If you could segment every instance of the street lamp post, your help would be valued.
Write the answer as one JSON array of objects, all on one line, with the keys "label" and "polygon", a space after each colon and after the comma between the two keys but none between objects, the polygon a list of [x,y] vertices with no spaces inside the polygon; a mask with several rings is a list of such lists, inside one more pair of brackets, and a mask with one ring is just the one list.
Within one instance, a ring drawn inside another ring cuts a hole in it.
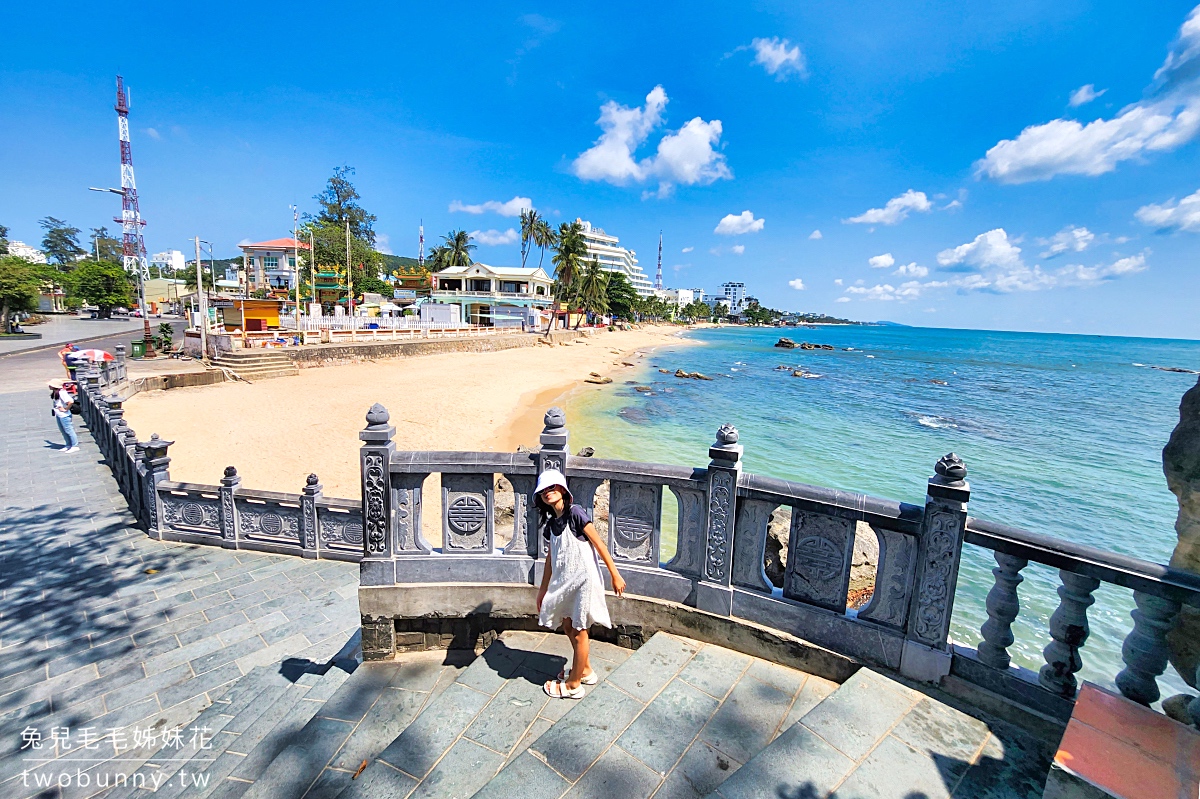
[{"label": "street lamp post", "polygon": [[195,240],[196,269],[197,281],[197,305],[200,317],[198,323],[201,340],[201,362],[207,358],[207,311],[203,283],[202,266],[199,236]]}]

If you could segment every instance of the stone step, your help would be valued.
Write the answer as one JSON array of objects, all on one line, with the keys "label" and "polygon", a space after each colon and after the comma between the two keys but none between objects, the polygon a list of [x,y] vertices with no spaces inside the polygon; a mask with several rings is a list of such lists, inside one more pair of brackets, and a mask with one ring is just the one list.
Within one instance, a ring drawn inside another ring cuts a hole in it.
[{"label": "stone step", "polygon": [[881,799],[888,797],[1041,797],[1049,757],[1028,735],[994,719],[986,723],[865,667],[786,729],[778,738],[707,794],[707,799],[756,799],[763,796],[846,797]]},{"label": "stone step", "polygon": [[473,795],[478,799],[519,795],[526,799],[554,798],[563,796],[680,797],[700,797],[766,746],[791,719],[836,687],[823,679],[723,648],[658,633],[582,700],[573,703],[563,716]]}]

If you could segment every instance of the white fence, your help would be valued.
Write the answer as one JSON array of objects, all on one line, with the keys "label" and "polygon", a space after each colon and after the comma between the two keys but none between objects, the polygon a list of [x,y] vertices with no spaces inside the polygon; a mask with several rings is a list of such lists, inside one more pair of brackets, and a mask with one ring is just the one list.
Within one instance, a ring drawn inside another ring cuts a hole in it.
[{"label": "white fence", "polygon": [[[301,316],[298,327],[310,344],[319,336],[328,335],[330,341],[354,340],[359,341],[459,337],[513,333],[521,328],[484,326],[467,324],[450,324],[438,321],[424,321],[412,316],[403,317],[317,316]],[[286,320],[281,316],[281,325],[295,330],[295,322],[290,316]]]}]

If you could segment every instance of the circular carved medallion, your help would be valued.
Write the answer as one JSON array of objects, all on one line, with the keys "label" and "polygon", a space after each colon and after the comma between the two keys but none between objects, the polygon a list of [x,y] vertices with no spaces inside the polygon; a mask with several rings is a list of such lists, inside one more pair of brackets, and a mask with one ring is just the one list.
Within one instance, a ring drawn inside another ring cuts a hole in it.
[{"label": "circular carved medallion", "polygon": [[281,518],[277,514],[271,513],[264,513],[261,517],[261,528],[264,533],[274,535],[279,534],[283,528],[283,523]]},{"label": "circular carved medallion", "polygon": [[345,525],[343,531],[344,540],[348,543],[355,544],[361,544],[363,540],[363,528],[361,524],[352,522]]},{"label": "circular carved medallion", "polygon": [[801,540],[796,547],[797,563],[810,573],[810,577],[822,581],[830,581],[839,578],[844,565],[842,555],[831,541],[819,536],[810,536]]},{"label": "circular carved medallion", "polygon": [[201,525],[204,520],[204,516],[202,508],[197,503],[189,502],[184,505],[181,511],[181,517],[186,524],[197,526]]},{"label": "circular carved medallion", "polygon": [[477,497],[469,495],[459,497],[452,502],[448,511],[448,519],[450,528],[455,532],[462,535],[470,535],[479,531],[484,525],[486,518],[486,509],[484,503]]}]

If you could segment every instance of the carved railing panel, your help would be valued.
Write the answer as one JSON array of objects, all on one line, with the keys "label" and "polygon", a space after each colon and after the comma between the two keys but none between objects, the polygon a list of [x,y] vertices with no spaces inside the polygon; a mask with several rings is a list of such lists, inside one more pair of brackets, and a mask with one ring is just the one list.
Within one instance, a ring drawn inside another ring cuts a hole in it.
[{"label": "carved railing panel", "polygon": [[784,580],[783,595],[787,598],[815,605],[843,613],[846,607],[850,568],[854,542],[855,524],[853,520],[805,511],[794,508],[789,539],[788,561]]},{"label": "carved railing panel", "polygon": [[662,507],[662,486],[610,480],[608,547],[615,560],[657,567],[659,563]]},{"label": "carved railing panel", "polygon": [[669,485],[670,490],[677,500],[678,509],[677,540],[676,552],[672,560],[664,564],[664,568],[687,576],[698,577],[702,567],[702,559],[700,555],[703,550],[704,538],[707,524],[705,491],[697,488],[687,488],[674,485]]},{"label": "carved railing panel", "polygon": [[285,504],[279,501],[247,497],[240,493],[235,500],[242,537],[246,539],[300,545],[301,515],[298,505]]},{"label": "carved railing panel", "polygon": [[220,504],[217,490],[214,486],[211,493],[202,493],[198,491],[160,490],[158,498],[163,521],[170,528],[183,531],[204,533],[221,537]]},{"label": "carved railing panel", "polygon": [[906,625],[913,587],[912,583],[917,549],[916,539],[912,536],[892,530],[860,523],[858,530],[868,530],[878,538],[878,557],[874,593],[868,605],[859,611],[858,618],[901,629]]},{"label": "carved railing panel", "polygon": [[764,565],[769,524],[778,503],[764,500],[744,499],[739,504],[733,555],[731,582],[736,586],[772,594],[773,586],[767,577]]},{"label": "carved railing panel", "polygon": [[537,552],[538,524],[538,514],[534,501],[533,493],[537,480],[531,475],[505,473],[504,477],[513,488],[513,526],[511,538],[504,551],[505,555],[536,556]]},{"label": "carved railing panel", "polygon": [[492,474],[441,474],[442,500],[442,547],[444,552],[465,553],[489,553],[493,552],[494,526],[494,479]]},{"label": "carved railing panel", "polygon": [[[396,555],[420,555],[429,554],[433,551],[432,547],[425,539],[422,532],[422,505],[423,483],[429,473],[392,474],[391,483],[394,498],[393,519],[394,536],[393,545]],[[368,547],[368,555],[373,549],[372,541],[368,540],[363,543]],[[370,526],[364,525],[369,532]]]}]

